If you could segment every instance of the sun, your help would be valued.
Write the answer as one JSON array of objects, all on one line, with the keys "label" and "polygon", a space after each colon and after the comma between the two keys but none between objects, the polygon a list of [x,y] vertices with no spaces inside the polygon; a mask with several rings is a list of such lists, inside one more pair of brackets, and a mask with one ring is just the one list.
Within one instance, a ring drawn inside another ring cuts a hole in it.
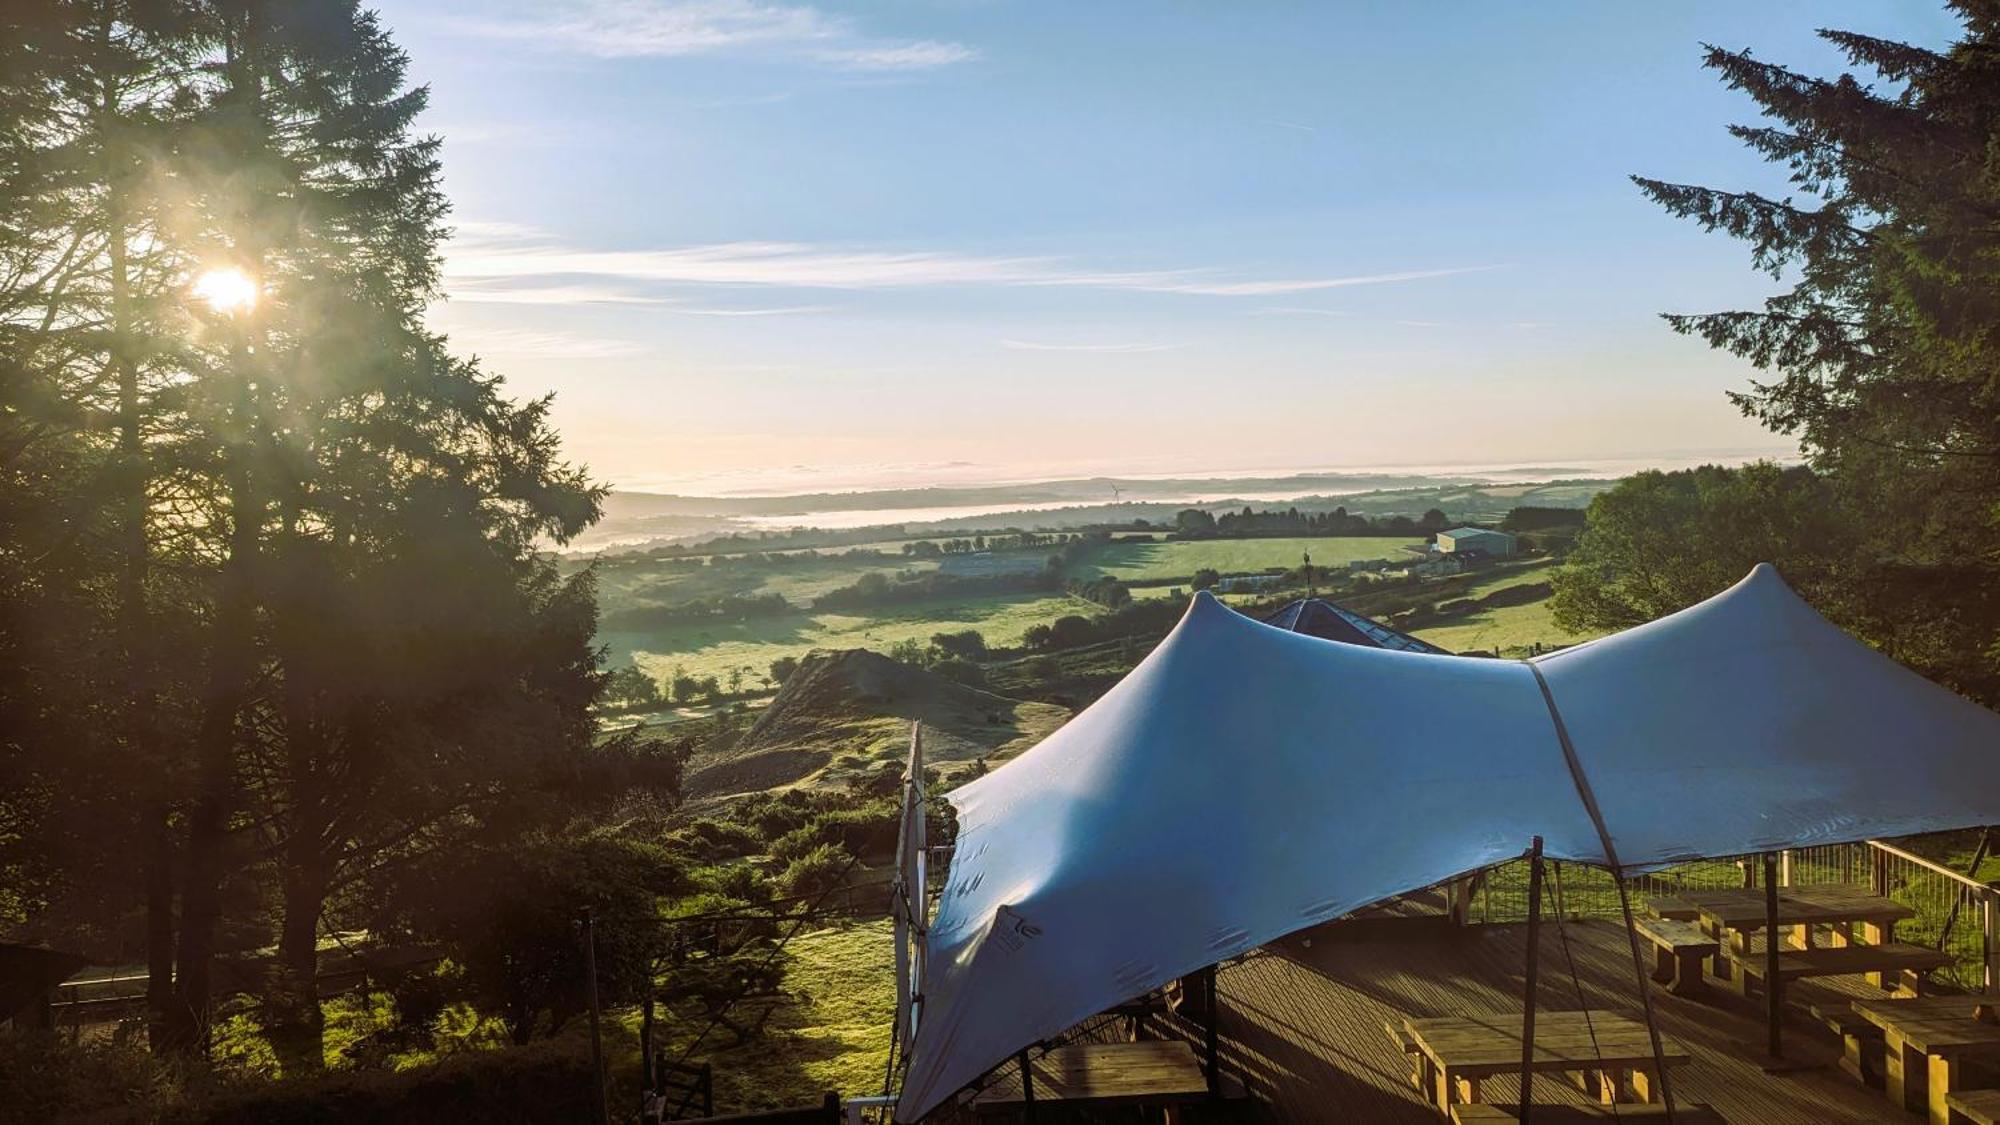
[{"label": "sun", "polygon": [[217,312],[233,315],[246,312],[255,306],[259,295],[257,283],[247,274],[230,266],[204,271],[196,280],[192,288],[193,295],[206,303]]}]

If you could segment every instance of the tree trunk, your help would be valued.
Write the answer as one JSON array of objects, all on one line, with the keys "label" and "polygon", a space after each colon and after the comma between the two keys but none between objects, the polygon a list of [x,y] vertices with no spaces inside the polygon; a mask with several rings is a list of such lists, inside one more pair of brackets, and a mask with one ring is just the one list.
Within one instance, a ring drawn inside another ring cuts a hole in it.
[{"label": "tree trunk", "polygon": [[[244,324],[235,324],[228,379],[232,395],[230,415],[223,422],[225,481],[231,509],[229,553],[222,566],[207,691],[197,734],[194,797],[187,823],[176,986],[176,1017],[188,1022],[180,1030],[205,1053],[212,1012],[212,973],[229,819],[237,804],[235,767],[240,721],[248,702],[259,658],[256,628],[257,574],[266,506],[254,464],[261,444],[250,344]],[[252,120],[263,121],[260,45],[262,6],[252,0],[243,7],[241,25],[226,39],[224,68],[231,97],[243,99]],[[259,247],[240,244],[241,257],[254,278],[263,264]]]},{"label": "tree trunk", "polygon": [[[170,798],[160,791],[170,774],[157,759],[162,750],[154,674],[154,643],[146,589],[150,570],[149,515],[150,472],[146,462],[129,256],[130,220],[127,203],[128,155],[122,130],[120,96],[114,79],[107,76],[100,83],[98,131],[104,165],[105,217],[111,311],[107,350],[117,383],[116,427],[118,447],[114,484],[119,510],[118,626],[122,659],[124,710],[123,750],[134,759],[127,767],[156,789],[136,796],[144,831],[144,895],[146,918],[148,1039],[155,1052],[166,1047],[173,1001],[174,935]],[[99,46],[108,58],[113,30],[111,8],[106,6],[99,24]]]},{"label": "tree trunk", "polygon": [[286,850],[283,879],[283,908],[277,965],[267,986],[263,1014],[266,1033],[285,1076],[317,1072],[324,1067],[324,1024],[317,988],[317,925],[327,890],[326,866],[317,849],[318,831],[294,835]]},{"label": "tree trunk", "polygon": [[227,476],[232,512],[229,554],[222,568],[208,686],[197,737],[195,798],[187,826],[176,988],[174,1044],[205,1049],[212,1004],[212,969],[229,817],[236,804],[236,756],[240,718],[247,704],[258,657],[255,623],[256,589],[255,576],[264,508],[249,462],[255,442],[247,349],[239,344],[232,357],[239,433],[231,435]]}]

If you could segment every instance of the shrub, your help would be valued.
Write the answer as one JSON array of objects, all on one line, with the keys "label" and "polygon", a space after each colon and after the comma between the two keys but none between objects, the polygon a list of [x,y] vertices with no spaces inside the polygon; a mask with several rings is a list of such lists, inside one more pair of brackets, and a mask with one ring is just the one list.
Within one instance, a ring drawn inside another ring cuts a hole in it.
[{"label": "shrub", "polygon": [[782,837],[772,845],[771,854],[775,859],[796,860],[823,846],[834,845],[854,855],[865,857],[886,857],[893,854],[898,828],[898,806],[893,802],[871,801],[864,806],[821,813],[805,825]]},{"label": "shrub", "polygon": [[394,921],[411,936],[439,944],[465,971],[465,979],[478,1006],[505,1019],[514,1042],[525,1043],[540,1028],[552,1034],[585,1007],[583,957],[575,922],[586,906],[594,912],[599,989],[608,1005],[634,999],[644,991],[658,934],[658,896],[690,890],[689,878],[664,850],[603,832],[579,836],[535,835],[511,843],[507,848],[442,857],[418,869],[403,890]]},{"label": "shrub", "polygon": [[931,670],[940,676],[960,684],[973,687],[983,687],[986,681],[983,667],[969,660],[955,657],[938,661]]},{"label": "shrub", "polygon": [[335,1072],[315,1079],[279,1083],[220,1097],[204,1109],[168,1119],[204,1125],[343,1125],[364,1121],[381,1125],[419,1125],[437,1121],[556,1122],[587,1120],[592,1111],[591,1086],[594,1078],[587,1046],[578,1035],[510,1049],[458,1053],[429,1066],[398,1072],[364,1070]]},{"label": "shrub", "polygon": [[822,844],[791,861],[776,881],[781,896],[809,896],[818,894],[843,884],[855,865],[853,857],[842,848],[831,844]]},{"label": "shrub", "polygon": [[156,1119],[178,1106],[179,1096],[167,1070],[150,1059],[142,1045],[125,1041],[68,1043],[55,1034],[24,1031],[0,1035],[0,1120],[27,1122],[70,1120],[111,1121],[142,1121]]},{"label": "shrub", "polygon": [[701,818],[680,827],[666,837],[666,842],[672,847],[706,863],[756,854],[763,849],[763,839],[748,826],[731,821]]},{"label": "shrub", "polygon": [[814,811],[804,793],[794,790],[774,797],[756,798],[742,802],[734,814],[736,819],[750,826],[761,840],[772,841],[805,824]]}]

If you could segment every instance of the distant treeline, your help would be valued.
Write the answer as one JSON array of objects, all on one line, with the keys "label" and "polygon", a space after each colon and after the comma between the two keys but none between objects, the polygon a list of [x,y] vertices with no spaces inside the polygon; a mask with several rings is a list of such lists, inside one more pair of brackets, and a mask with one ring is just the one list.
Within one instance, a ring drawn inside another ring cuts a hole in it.
[{"label": "distant treeline", "polygon": [[1061,545],[1085,539],[1108,540],[1108,532],[1095,531],[1080,533],[1045,533],[1025,531],[1008,531],[938,540],[918,540],[902,544],[902,553],[918,558],[937,557],[944,555],[1031,549]]},{"label": "distant treeline", "polygon": [[1260,511],[1248,507],[1218,515],[1201,508],[1187,508],[1176,515],[1173,537],[1183,539],[1318,536],[1409,536],[1434,533],[1451,526],[1450,518],[1440,509],[1432,508],[1415,520],[1405,516],[1370,517],[1348,513],[1344,506],[1322,512],[1303,512],[1297,508]]}]

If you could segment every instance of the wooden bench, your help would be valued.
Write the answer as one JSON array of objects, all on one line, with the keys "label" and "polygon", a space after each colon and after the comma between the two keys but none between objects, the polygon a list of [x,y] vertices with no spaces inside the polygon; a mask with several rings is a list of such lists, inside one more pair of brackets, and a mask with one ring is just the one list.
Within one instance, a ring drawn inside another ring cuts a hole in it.
[{"label": "wooden bench", "polygon": [[1689,922],[1663,918],[1633,918],[1633,928],[1636,934],[1652,944],[1656,953],[1656,964],[1652,979],[1666,986],[1671,993],[1684,996],[1699,995],[1703,990],[1703,962],[1719,953],[1720,942]]},{"label": "wooden bench", "polygon": [[1425,1066],[1421,1050],[1396,1021],[1385,1021],[1383,1026],[1393,1045],[1406,1056],[1411,1069],[1411,1081],[1413,1086],[1419,1090],[1425,1090]]},{"label": "wooden bench", "polygon": [[2000,1090],[1977,1090],[1951,1094],[1947,1100],[1952,1123],[1968,1122],[1972,1125],[2000,1125]]},{"label": "wooden bench", "polygon": [[[1940,951],[1902,943],[1891,943],[1780,950],[1777,973],[1782,981],[1808,977],[1878,974],[1900,974],[1903,987],[1913,994],[1921,994],[1923,973],[1951,964],[1954,958]],[[1734,968],[1730,982],[1741,993],[1748,996],[1753,980],[1761,981],[1767,971],[1766,954],[1762,950],[1741,951],[1725,947],[1724,955]]]},{"label": "wooden bench", "polygon": [[[1665,1105],[1570,1106],[1569,1105],[1535,1105],[1532,1120],[1547,1125],[1582,1125],[1589,1122],[1637,1120],[1665,1121],[1669,1118]],[[1518,1105],[1461,1103],[1453,1106],[1453,1121],[1461,1125],[1492,1125],[1519,1121]],[[1726,1120],[1704,1104],[1678,1104],[1671,1118],[1679,1125],[1728,1125]]]},{"label": "wooden bench", "polygon": [[1810,1014],[1840,1037],[1843,1045],[1843,1055],[1839,1065],[1844,1072],[1861,1084],[1879,1089],[1884,1087],[1885,1048],[1884,1033],[1879,1026],[1852,1010],[1849,996],[1839,996],[1827,1001],[1810,1005]]}]

